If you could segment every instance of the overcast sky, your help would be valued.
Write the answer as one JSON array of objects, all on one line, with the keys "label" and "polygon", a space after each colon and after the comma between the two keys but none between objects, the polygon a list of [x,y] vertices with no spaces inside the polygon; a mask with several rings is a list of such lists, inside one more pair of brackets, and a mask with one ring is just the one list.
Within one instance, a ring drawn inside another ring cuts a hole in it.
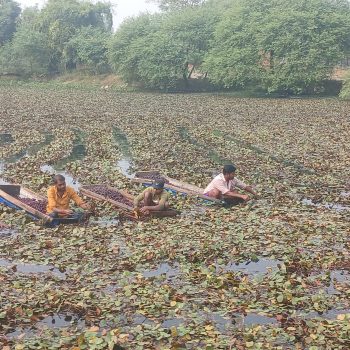
[{"label": "overcast sky", "polygon": [[[145,12],[147,11],[152,13],[157,10],[157,6],[153,4],[147,3],[146,0],[113,0],[109,1],[114,5],[114,26],[115,28],[126,18],[130,16],[135,16],[141,12]],[[15,0],[24,8],[29,6],[33,6],[38,4],[41,8],[46,1],[44,0]]]}]

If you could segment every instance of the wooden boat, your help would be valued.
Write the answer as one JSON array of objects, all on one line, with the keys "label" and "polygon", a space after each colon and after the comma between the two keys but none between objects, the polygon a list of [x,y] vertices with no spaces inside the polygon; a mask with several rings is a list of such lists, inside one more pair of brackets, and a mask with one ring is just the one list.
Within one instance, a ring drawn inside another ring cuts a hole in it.
[{"label": "wooden boat", "polygon": [[41,195],[34,192],[20,185],[0,185],[0,202],[12,208],[25,211],[30,214],[33,218],[38,219],[42,219],[46,223],[50,223],[54,220],[48,214],[43,213],[27,204],[22,202],[19,198],[27,198],[45,202],[48,200]]},{"label": "wooden boat", "polygon": [[157,177],[164,178],[166,182],[164,187],[168,190],[175,193],[181,193],[187,195],[195,196],[204,200],[216,203],[221,203],[221,201],[217,199],[206,196],[203,193],[204,189],[194,185],[184,182],[177,180],[162,174],[159,170],[150,170],[146,171],[140,171],[135,174],[135,178],[131,179],[131,182],[143,184],[145,186],[150,186],[154,180],[149,178],[149,174],[151,174],[152,178]]},{"label": "wooden boat", "polygon": [[[116,208],[120,209],[122,215],[132,220],[141,220],[146,218],[144,217],[137,217],[134,211],[133,202],[135,197],[126,191],[115,188],[108,185],[103,185],[88,185],[80,187],[80,192],[87,197],[95,200],[108,202],[112,204]],[[110,191],[113,191],[118,193],[130,203],[122,202],[112,199],[107,196],[95,192],[93,188],[98,186],[102,186]],[[150,213],[150,217],[170,217],[175,216],[179,213],[175,210],[170,209],[165,211],[154,211]]]}]

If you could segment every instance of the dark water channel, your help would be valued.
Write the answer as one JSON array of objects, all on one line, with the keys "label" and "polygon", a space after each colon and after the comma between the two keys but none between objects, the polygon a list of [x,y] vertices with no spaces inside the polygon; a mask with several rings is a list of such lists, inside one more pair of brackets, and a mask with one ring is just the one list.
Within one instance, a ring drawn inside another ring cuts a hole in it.
[{"label": "dark water channel", "polygon": [[186,127],[181,126],[177,128],[180,136],[184,141],[188,142],[194,146],[201,151],[206,150],[209,158],[215,163],[221,166],[225,164],[230,164],[233,162],[231,160],[224,158],[221,157],[217,152],[210,148],[207,147],[209,146],[198,142],[195,138],[192,137],[190,133]]},{"label": "dark water channel", "polygon": [[37,153],[44,147],[51,143],[54,138],[55,137],[51,134],[46,133],[45,136],[45,140],[42,142],[31,145],[28,148],[21,151],[4,159],[0,159],[0,185],[3,184],[8,184],[1,176],[1,174],[5,171],[5,167],[8,165],[17,163],[17,162],[26,157],[30,157],[35,155]]},{"label": "dark water channel", "polygon": [[231,135],[219,130],[215,130],[213,134],[216,136],[224,137],[227,140],[231,141],[244,148],[254,151],[255,153],[265,155],[276,162],[284,165],[292,167],[296,170],[301,173],[309,174],[310,175],[315,174],[315,171],[312,169],[310,169],[299,163],[295,161],[276,156],[258,147],[247,142],[234,137]]},{"label": "dark water channel", "polygon": [[87,153],[86,147],[85,144],[85,135],[81,130],[77,129],[74,130],[75,134],[75,138],[73,142],[73,147],[71,152],[68,156],[63,158],[55,163],[53,166],[56,171],[61,171],[65,170],[67,164],[73,162],[77,161],[82,160],[86,157]]}]

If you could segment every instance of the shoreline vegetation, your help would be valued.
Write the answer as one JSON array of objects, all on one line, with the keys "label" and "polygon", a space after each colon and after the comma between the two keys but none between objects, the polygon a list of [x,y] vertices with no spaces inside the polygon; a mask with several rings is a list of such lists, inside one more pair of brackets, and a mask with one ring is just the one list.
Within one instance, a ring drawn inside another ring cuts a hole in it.
[{"label": "shoreline vegetation", "polygon": [[175,88],[167,90],[152,89],[143,87],[137,84],[129,84],[125,82],[118,76],[114,74],[107,74],[93,75],[85,73],[75,72],[51,77],[44,76],[38,77],[31,77],[25,78],[20,76],[8,75],[0,75],[0,86],[26,87],[55,89],[94,90],[98,90],[116,92],[149,93],[190,94],[217,94],[228,95],[233,97],[262,98],[307,98],[334,98],[339,96],[343,84],[343,80],[329,80],[327,83],[327,90],[321,93],[315,94],[302,94],[298,95],[276,92],[269,93],[258,87],[247,87],[244,89],[233,88],[227,89],[218,88],[212,85],[206,80],[193,79],[187,86],[180,85]]}]

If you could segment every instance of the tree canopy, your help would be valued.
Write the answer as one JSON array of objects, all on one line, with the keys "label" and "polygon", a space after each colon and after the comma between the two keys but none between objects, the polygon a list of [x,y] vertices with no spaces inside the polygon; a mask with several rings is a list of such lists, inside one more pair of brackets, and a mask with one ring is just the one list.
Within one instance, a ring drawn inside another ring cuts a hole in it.
[{"label": "tree canopy", "polygon": [[335,66],[344,56],[348,50],[349,26],[349,3],[345,0],[312,0],[308,1],[296,0],[292,2],[285,0],[268,0],[261,2],[254,0],[241,1],[231,8],[218,26],[215,35],[216,44],[206,57],[205,67],[209,72],[210,79],[217,84],[227,87],[238,86],[245,86],[249,84],[258,84],[270,91],[289,91],[297,93],[316,89],[325,79],[329,77]]},{"label": "tree canopy", "polygon": [[[128,83],[137,83],[144,87],[167,90],[179,86],[186,86],[193,77],[212,84],[218,89],[256,87],[269,92],[296,93],[310,93],[321,92],[334,69],[344,57],[348,57],[350,45],[350,9],[348,0],[268,0],[264,1],[252,0],[149,0],[158,4],[161,11],[152,15],[145,13],[128,19],[113,33],[111,4],[99,1],[77,0],[49,0],[41,10],[36,7],[26,9],[21,13],[18,4],[12,0],[0,0],[0,72],[15,72],[19,74],[41,74],[64,73],[78,68],[96,74],[113,71]],[[23,39],[28,32],[28,42]],[[30,64],[24,60],[30,56]]]},{"label": "tree canopy", "polygon": [[0,46],[7,42],[11,40],[16,30],[17,21],[21,11],[20,7],[18,3],[12,0],[0,0]]}]

